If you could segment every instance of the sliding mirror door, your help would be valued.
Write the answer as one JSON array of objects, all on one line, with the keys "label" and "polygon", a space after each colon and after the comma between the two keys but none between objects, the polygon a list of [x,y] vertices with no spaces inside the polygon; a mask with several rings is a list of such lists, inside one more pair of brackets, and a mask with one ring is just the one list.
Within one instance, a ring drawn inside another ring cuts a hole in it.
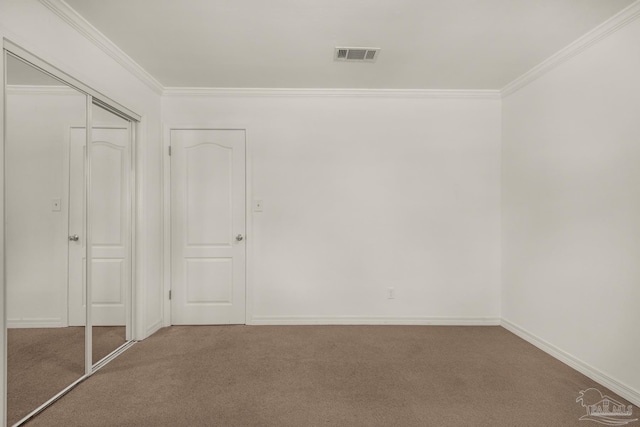
[{"label": "sliding mirror door", "polygon": [[[91,202],[92,278],[91,285],[92,304],[91,313],[93,357],[93,365],[128,341],[131,334],[130,324],[131,266],[131,137],[132,127],[129,121],[97,105],[92,105],[92,118],[91,138],[92,142],[91,157]],[[82,194],[79,188],[75,192]]]},{"label": "sliding mirror door", "polygon": [[83,159],[72,159],[74,140],[86,140],[87,96],[13,56],[6,55],[5,172],[5,215],[7,343],[7,401],[8,425],[13,425],[85,374],[85,324],[83,316],[74,316],[71,309],[75,305],[83,305],[86,261],[84,207],[83,202],[70,198],[70,187],[79,187],[83,193],[85,166]]},{"label": "sliding mirror door", "polygon": [[4,155],[5,294],[5,322],[7,330],[7,425],[23,423],[133,344],[133,298],[135,175],[134,162],[135,126],[140,116],[10,42],[4,39],[5,76]]}]

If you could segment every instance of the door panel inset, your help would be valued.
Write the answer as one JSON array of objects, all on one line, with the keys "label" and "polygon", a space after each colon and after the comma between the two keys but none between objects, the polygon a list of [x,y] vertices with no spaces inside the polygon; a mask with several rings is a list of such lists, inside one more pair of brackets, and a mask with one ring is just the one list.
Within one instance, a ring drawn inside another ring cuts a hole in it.
[{"label": "door panel inset", "polygon": [[232,303],[233,287],[233,262],[231,258],[218,258],[216,259],[190,259],[186,260],[186,276],[185,281],[187,288],[187,304],[225,303],[228,304]]},{"label": "door panel inset", "polygon": [[92,157],[97,160],[92,163],[92,193],[100,196],[93,199],[92,214],[92,221],[100,226],[93,227],[93,233],[92,237],[94,246],[113,246],[124,247],[125,231],[123,224],[126,208],[122,203],[126,203],[122,195],[126,192],[124,171],[126,166],[125,162],[126,146],[117,145],[107,141],[97,140],[98,136],[121,139],[127,137],[127,130],[111,130],[107,132],[111,135],[104,135],[104,129],[97,129],[93,131],[94,139]]},{"label": "door panel inset", "polygon": [[[92,295],[93,304],[108,305],[125,305],[124,288],[125,275],[124,260],[120,259],[99,259],[93,258],[93,275],[94,279],[93,284],[94,289]],[[113,286],[114,283],[119,284],[119,286]]]},{"label": "door panel inset", "polygon": [[[186,154],[184,160],[184,165],[186,172],[186,183],[187,195],[186,206],[187,212],[187,246],[202,246],[231,245],[232,227],[233,227],[231,198],[232,190],[232,149],[215,144],[209,143],[186,148]],[[215,197],[210,196],[215,193]]]}]

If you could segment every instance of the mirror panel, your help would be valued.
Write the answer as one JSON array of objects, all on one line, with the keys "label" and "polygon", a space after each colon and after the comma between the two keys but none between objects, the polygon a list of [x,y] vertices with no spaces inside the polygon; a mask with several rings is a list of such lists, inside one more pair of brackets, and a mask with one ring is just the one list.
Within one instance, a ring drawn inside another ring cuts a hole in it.
[{"label": "mirror panel", "polygon": [[127,330],[129,314],[128,309],[131,284],[131,208],[130,204],[131,138],[131,123],[97,105],[92,105],[91,192],[92,197],[91,212],[92,234],[92,340],[93,365],[126,342],[128,338]]},{"label": "mirror panel", "polygon": [[[8,425],[14,424],[85,374],[84,263],[86,259],[84,244],[84,202],[70,199],[71,181],[84,192],[84,160],[72,158],[74,144],[86,140],[86,96],[37,69],[11,56],[6,54],[6,72],[5,205],[6,282],[8,343],[7,358],[7,400]],[[72,174],[72,167],[76,168],[77,176]]]}]

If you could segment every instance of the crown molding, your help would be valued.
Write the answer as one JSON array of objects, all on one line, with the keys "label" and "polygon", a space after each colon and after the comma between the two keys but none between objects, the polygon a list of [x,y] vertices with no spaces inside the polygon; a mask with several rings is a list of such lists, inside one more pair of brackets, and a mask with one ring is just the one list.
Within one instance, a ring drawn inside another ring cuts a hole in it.
[{"label": "crown molding", "polygon": [[164,90],[163,95],[169,97],[196,97],[200,96],[207,97],[323,97],[404,98],[439,99],[500,99],[501,95],[499,90],[452,90],[402,89],[308,89],[280,88],[217,88],[195,87],[169,87]]},{"label": "crown molding", "polygon": [[640,0],[638,0],[633,3],[609,19],[548,58],[527,72],[506,85],[500,92],[503,98],[519,90],[588,48],[611,35],[628,24],[632,22],[640,16]]},{"label": "crown molding", "polygon": [[559,51],[499,90],[448,90],[426,89],[373,89],[267,88],[219,88],[197,87],[165,87],[143,68],[73,9],[63,0],[38,0],[45,6],[60,17],[72,27],[106,53],[158,94],[170,97],[338,97],[448,99],[500,99],[508,96],[529,84],[578,54],[632,22],[640,16],[640,0],[633,3],[600,25]]},{"label": "crown molding", "polygon": [[68,86],[48,85],[6,85],[6,93],[9,94],[32,95],[72,95],[83,96],[85,95]]},{"label": "crown molding", "polygon": [[121,65],[159,95],[161,95],[164,89],[161,83],[157,80],[142,67],[72,8],[63,0],[40,0],[38,1],[61,18],[69,25]]}]

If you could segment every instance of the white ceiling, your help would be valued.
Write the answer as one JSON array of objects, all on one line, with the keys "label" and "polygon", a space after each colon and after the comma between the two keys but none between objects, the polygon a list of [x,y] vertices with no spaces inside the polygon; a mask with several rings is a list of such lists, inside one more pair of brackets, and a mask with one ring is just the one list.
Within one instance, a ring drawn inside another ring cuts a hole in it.
[{"label": "white ceiling", "polygon": [[[553,54],[630,4],[634,0],[108,0],[66,0],[68,4],[123,50],[166,87],[438,89],[500,89]],[[332,59],[334,46],[381,47],[381,52],[376,63],[337,62]]]}]

